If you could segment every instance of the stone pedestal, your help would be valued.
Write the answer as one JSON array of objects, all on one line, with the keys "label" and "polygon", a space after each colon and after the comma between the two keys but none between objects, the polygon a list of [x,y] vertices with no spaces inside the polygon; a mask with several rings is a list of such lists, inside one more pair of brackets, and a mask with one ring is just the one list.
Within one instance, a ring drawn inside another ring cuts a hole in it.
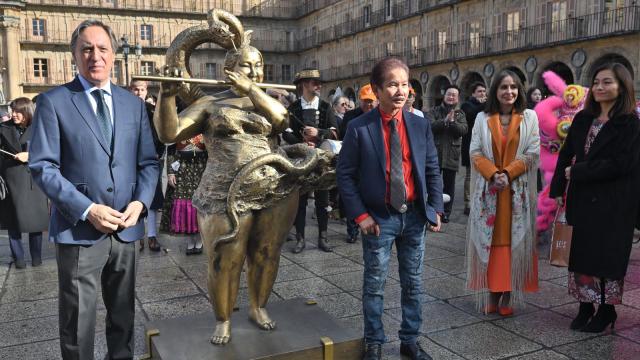
[{"label": "stone pedestal", "polygon": [[248,319],[247,309],[242,309],[232,314],[232,339],[226,346],[218,346],[211,344],[209,340],[213,332],[215,320],[212,312],[147,323],[146,330],[148,334],[156,332],[159,334],[148,337],[148,344],[152,359],[173,360],[211,359],[238,360],[250,359],[289,360],[337,359],[344,360],[361,359],[363,338],[359,332],[342,326],[331,316],[316,305],[308,305],[305,300],[300,298],[271,303],[267,306],[270,315],[277,323],[277,328],[272,331],[261,330]]}]

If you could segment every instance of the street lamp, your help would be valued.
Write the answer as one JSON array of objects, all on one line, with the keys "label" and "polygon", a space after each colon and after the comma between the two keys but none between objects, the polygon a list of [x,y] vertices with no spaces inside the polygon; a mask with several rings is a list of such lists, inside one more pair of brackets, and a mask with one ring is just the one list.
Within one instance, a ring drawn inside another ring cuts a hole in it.
[{"label": "street lamp", "polygon": [[[125,65],[125,75],[126,85],[124,86],[129,86],[129,78],[128,57],[130,52],[131,46],[128,42],[128,38],[124,35],[121,39],[122,42],[121,46],[124,57]],[[139,59],[142,54],[142,47],[137,43],[134,47],[134,55]]]}]

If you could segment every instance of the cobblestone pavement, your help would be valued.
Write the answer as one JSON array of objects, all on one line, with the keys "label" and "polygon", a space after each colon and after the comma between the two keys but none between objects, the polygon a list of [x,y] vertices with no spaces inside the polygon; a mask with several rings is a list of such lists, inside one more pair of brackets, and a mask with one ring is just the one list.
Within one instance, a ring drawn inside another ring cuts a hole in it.
[{"label": "cobblestone pavement", "polygon": [[[423,336],[419,339],[434,359],[581,359],[637,359],[640,352],[640,247],[634,247],[625,285],[624,305],[616,307],[619,315],[615,331],[594,335],[571,331],[567,328],[578,306],[573,298],[566,294],[566,269],[549,266],[546,260],[539,261],[541,291],[526,297],[526,308],[516,310],[515,316],[506,319],[496,315],[486,316],[476,312],[472,296],[464,287],[465,217],[462,213],[461,195],[455,201],[453,221],[445,226],[442,233],[427,235],[424,274]],[[57,314],[57,273],[54,248],[51,243],[44,244],[44,265],[36,268],[18,270],[11,265],[6,231],[0,233],[0,359],[59,359]],[[304,253],[294,255],[290,251],[294,243],[285,243],[277,281],[273,289],[272,302],[297,297],[314,298],[320,306],[347,326],[361,330],[363,326],[360,299],[363,266],[361,242],[346,244],[345,226],[337,222],[330,222],[330,241],[336,247],[333,253],[320,252],[315,245],[317,229],[309,218],[308,243]],[[138,260],[136,306],[136,356],[146,353],[142,327],[148,321],[210,311],[206,286],[206,256],[184,256],[185,240],[165,235],[159,239],[170,252],[152,253],[147,250],[140,253]],[[397,335],[401,319],[400,302],[400,287],[396,261],[393,257],[386,286],[384,323],[389,342],[384,347],[386,359],[399,359],[399,343]],[[104,330],[105,311],[99,299],[95,354],[97,359],[102,359],[107,351]],[[247,305],[246,281],[243,276],[238,306]],[[462,193],[459,178],[458,195]]]}]

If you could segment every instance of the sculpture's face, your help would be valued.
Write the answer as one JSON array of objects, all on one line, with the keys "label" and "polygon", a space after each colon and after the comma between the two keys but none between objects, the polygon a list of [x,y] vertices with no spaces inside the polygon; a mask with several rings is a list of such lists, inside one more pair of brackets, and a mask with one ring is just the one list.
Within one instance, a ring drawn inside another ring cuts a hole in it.
[{"label": "sculpture's face", "polygon": [[258,83],[263,81],[263,59],[261,53],[255,49],[247,47],[240,50],[241,52],[237,62],[232,70],[241,73],[245,75],[254,82]]}]

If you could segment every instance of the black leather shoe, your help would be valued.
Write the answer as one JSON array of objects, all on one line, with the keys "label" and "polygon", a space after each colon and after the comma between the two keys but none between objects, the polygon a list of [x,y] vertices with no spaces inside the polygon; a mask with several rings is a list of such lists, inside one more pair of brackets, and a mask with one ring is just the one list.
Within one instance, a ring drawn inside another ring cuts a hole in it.
[{"label": "black leather shoe", "polygon": [[327,237],[327,232],[322,230],[319,234],[318,241],[318,248],[323,251],[326,252],[331,252],[333,251],[331,247],[329,245]]},{"label": "black leather shoe", "polygon": [[306,243],[304,237],[300,234],[296,234],[296,238],[297,242],[295,246],[292,250],[292,253],[297,254],[303,251],[306,245]]},{"label": "black leather shoe", "polygon": [[382,357],[382,345],[380,344],[366,344],[365,348],[365,352],[363,358],[361,359],[366,360],[380,360]]},{"label": "black leather shoe", "polygon": [[443,214],[441,218],[441,222],[444,223],[449,223],[450,219],[449,220],[449,215],[445,214]]},{"label": "black leather shoe", "polygon": [[580,330],[584,328],[587,324],[595,312],[595,308],[593,304],[594,303],[580,302],[579,312],[573,320],[570,325],[570,330]]},{"label": "black leather shoe", "polygon": [[148,246],[151,251],[158,252],[161,250],[161,246],[157,240],[158,239],[154,236],[150,236],[152,237],[148,237]]},{"label": "black leather shoe", "polygon": [[609,324],[611,324],[611,329],[613,330],[615,323],[617,319],[617,314],[613,305],[605,304],[601,304],[598,308],[597,313],[581,331],[589,333],[599,333],[604,331]]},{"label": "black leather shoe", "polygon": [[412,360],[432,360],[432,357],[427,354],[421,347],[420,343],[417,342],[413,344],[401,344],[400,349],[400,355],[407,357]]},{"label": "black leather shoe", "polygon": [[463,214],[468,216],[470,213],[470,209],[469,207],[465,207],[463,212],[465,213]]},{"label": "black leather shoe", "polygon": [[14,260],[14,265],[16,269],[24,269],[26,268],[26,264],[24,260]]},{"label": "black leather shoe", "polygon": [[34,258],[36,259],[32,259],[32,267],[38,267],[42,265],[42,259],[40,258]]}]

